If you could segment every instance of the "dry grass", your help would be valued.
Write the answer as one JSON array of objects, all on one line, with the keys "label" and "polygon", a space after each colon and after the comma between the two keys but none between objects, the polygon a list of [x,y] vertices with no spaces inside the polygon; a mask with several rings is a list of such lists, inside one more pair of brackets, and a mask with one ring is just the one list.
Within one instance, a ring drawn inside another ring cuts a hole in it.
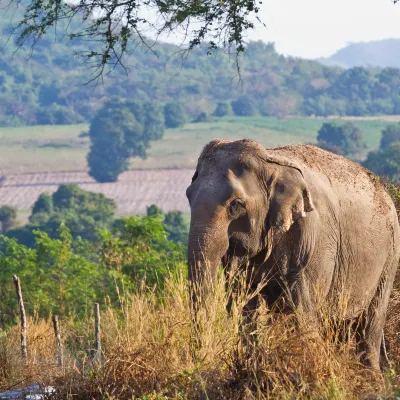
[{"label": "dry grass", "polygon": [[310,329],[299,315],[282,315],[273,313],[262,304],[249,323],[243,324],[242,310],[250,295],[244,290],[239,290],[229,314],[225,308],[228,298],[224,280],[220,277],[213,291],[194,318],[190,311],[187,283],[181,278],[169,280],[162,299],[149,289],[144,289],[138,294],[126,296],[119,311],[102,305],[102,328],[103,354],[100,362],[93,359],[93,320],[91,316],[82,322],[62,321],[66,363],[63,370],[57,368],[54,356],[56,350],[50,322],[34,319],[29,320],[29,365],[22,365],[19,354],[19,333],[16,327],[2,333],[0,367],[0,385],[4,388],[36,382],[55,385],[58,392],[51,398],[102,399],[276,399],[341,399],[364,398],[375,394],[394,395],[394,380],[364,367],[358,362],[352,340],[344,342],[338,339],[337,329],[328,323],[329,319],[321,306],[322,329]]}]

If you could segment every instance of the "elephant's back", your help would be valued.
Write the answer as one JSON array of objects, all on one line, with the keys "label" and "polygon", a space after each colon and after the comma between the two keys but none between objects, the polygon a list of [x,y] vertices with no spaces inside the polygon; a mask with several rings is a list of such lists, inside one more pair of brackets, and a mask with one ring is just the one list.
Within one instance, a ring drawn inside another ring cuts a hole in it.
[{"label": "elephant's back", "polygon": [[392,214],[393,208],[393,203],[384,186],[376,175],[361,165],[346,158],[324,150],[312,145],[295,145],[280,147],[267,150],[273,154],[285,156],[297,163],[310,179],[317,175],[326,177],[332,190],[342,198],[348,198],[354,201],[358,198],[363,199],[362,203],[368,203],[373,205],[374,212],[383,215]]}]

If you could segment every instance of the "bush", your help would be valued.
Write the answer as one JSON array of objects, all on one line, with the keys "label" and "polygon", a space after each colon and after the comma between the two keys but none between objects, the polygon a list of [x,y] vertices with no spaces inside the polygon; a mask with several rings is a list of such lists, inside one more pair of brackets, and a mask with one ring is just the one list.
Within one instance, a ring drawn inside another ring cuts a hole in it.
[{"label": "bush", "polygon": [[237,100],[232,102],[231,104],[232,108],[233,111],[236,116],[252,116],[256,114],[256,110],[254,105],[251,99],[247,96],[242,96],[237,99]]},{"label": "bush", "polygon": [[369,169],[377,175],[384,178],[388,178],[396,183],[400,183],[400,141],[390,145],[384,150],[373,151],[368,154],[367,158],[362,165]]},{"label": "bush", "polygon": [[29,224],[21,228],[11,230],[7,232],[7,236],[17,239],[20,243],[30,247],[35,246],[35,230],[40,230],[45,233],[51,238],[57,237],[60,224],[65,224],[73,238],[80,238],[95,242],[99,240],[97,229],[104,229],[110,226],[114,217],[114,213],[116,209],[116,205],[114,201],[105,197],[103,194],[87,192],[81,189],[76,185],[60,185],[57,191],[51,196],[48,194],[41,194],[33,206]]},{"label": "bush", "polygon": [[382,135],[380,145],[380,149],[382,150],[386,150],[392,144],[398,142],[400,142],[400,123],[399,123],[395,125],[389,125],[382,131]]},{"label": "bush", "polygon": [[198,117],[191,122],[196,123],[203,123],[212,122],[212,118],[205,113],[206,112],[202,112],[197,116]]},{"label": "bush", "polygon": [[155,205],[150,205],[152,206],[147,207],[147,216],[155,216],[160,217],[163,221],[164,227],[167,234],[169,240],[186,245],[187,245],[189,230],[189,226],[185,223],[183,213],[176,210],[170,211],[165,214],[163,212],[160,208]]},{"label": "bush", "polygon": [[4,233],[8,232],[16,223],[17,217],[17,211],[14,207],[7,205],[3,205],[5,206],[0,207],[0,216],[1,232]]},{"label": "bush", "polygon": [[343,124],[335,122],[331,123],[324,123],[318,132],[317,141],[319,147],[335,153],[347,156],[354,156],[366,148],[366,147],[362,139],[361,133],[359,129],[351,123],[345,123]]},{"label": "bush", "polygon": [[176,102],[171,102],[173,103],[167,103],[164,107],[164,114],[165,124],[167,128],[176,128],[181,126],[184,125],[186,119],[184,113],[183,109],[180,103]]},{"label": "bush", "polygon": [[231,115],[232,111],[231,105],[229,103],[225,102],[218,102],[217,106],[216,106],[215,110],[212,115],[218,117],[222,117],[226,116]]}]

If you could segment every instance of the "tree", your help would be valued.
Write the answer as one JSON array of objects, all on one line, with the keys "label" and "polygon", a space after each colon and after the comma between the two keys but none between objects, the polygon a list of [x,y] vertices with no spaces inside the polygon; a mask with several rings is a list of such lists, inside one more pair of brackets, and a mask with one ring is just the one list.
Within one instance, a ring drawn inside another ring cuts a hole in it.
[{"label": "tree", "polygon": [[244,95],[231,103],[233,111],[236,116],[251,116],[255,115],[255,108],[253,103],[249,97],[250,96]]},{"label": "tree", "polygon": [[47,193],[41,193],[39,197],[34,204],[32,208],[31,218],[35,215],[39,213],[44,213],[48,214],[53,212],[53,199],[51,195]]},{"label": "tree", "polygon": [[400,142],[400,123],[399,123],[395,125],[389,125],[382,131],[382,135],[380,145],[380,150],[384,150],[388,149],[390,145],[396,142]]},{"label": "tree", "polygon": [[3,205],[5,206],[0,207],[0,216],[1,232],[4,233],[8,232],[15,224],[17,219],[17,211],[14,207],[7,205]]},{"label": "tree", "polygon": [[181,243],[187,245],[188,236],[189,230],[188,224],[185,222],[183,213],[176,210],[170,211],[165,214],[159,207],[153,204],[147,208],[147,217],[154,217],[158,218],[163,221],[164,227],[169,239],[177,243]]},{"label": "tree", "polygon": [[[105,0],[100,3],[95,0],[81,0],[71,3],[49,0],[29,0],[25,3],[15,0],[10,2],[16,8],[27,4],[24,8],[21,18],[14,30],[18,35],[18,45],[31,41],[35,42],[54,26],[58,31],[64,26],[64,35],[72,41],[79,39],[96,42],[97,46],[92,47],[84,53],[90,61],[95,61],[101,67],[102,74],[104,66],[121,64],[122,56],[140,43],[151,50],[154,41],[149,37],[158,37],[163,33],[181,29],[185,34],[184,39],[187,49],[191,50],[203,43],[208,43],[209,52],[221,45],[229,49],[234,48],[238,54],[244,51],[245,32],[253,27],[259,9],[257,0],[236,0],[200,2],[195,1],[179,2],[173,0],[123,1]],[[155,24],[149,10],[160,17]]]},{"label": "tree", "polygon": [[223,117],[231,114],[232,112],[232,110],[230,104],[226,102],[218,102],[218,103],[215,110],[212,115],[218,117]]},{"label": "tree", "polygon": [[351,156],[357,155],[361,151],[365,149],[365,145],[363,142],[360,130],[354,125],[348,122],[343,124],[341,123],[334,122],[332,123],[324,123],[318,132],[317,140],[318,146],[322,148],[340,155]]},{"label": "tree", "polygon": [[89,135],[91,142],[90,151],[87,157],[89,168],[89,174],[99,182],[113,182],[117,180],[119,175],[128,169],[129,162],[129,158],[134,157],[146,158],[147,154],[147,150],[150,146],[150,140],[160,140],[164,133],[164,122],[161,108],[151,103],[144,103],[136,101],[126,101],[114,100],[107,103],[99,111],[94,118],[90,126]]},{"label": "tree", "polygon": [[378,151],[369,152],[367,158],[363,164],[364,166],[372,171],[376,174],[384,178],[388,178],[396,183],[400,183],[400,142],[396,142],[388,146],[387,148],[378,150]]},{"label": "tree", "polygon": [[165,124],[167,128],[176,128],[181,126],[184,125],[186,119],[184,113],[183,109],[180,103],[176,102],[171,102],[173,103],[167,103],[164,107],[164,112]]},{"label": "tree", "polygon": [[103,194],[88,192],[80,188],[76,185],[60,185],[58,189],[51,197],[47,194],[42,194],[35,203],[32,208],[32,213],[29,220],[29,224],[21,228],[14,229],[7,232],[7,236],[18,239],[20,243],[30,247],[34,245],[35,241],[34,234],[34,230],[40,230],[53,238],[57,237],[57,233],[61,224],[65,224],[73,238],[82,238],[94,242],[99,240],[97,229],[104,229],[110,226],[113,219],[116,208],[116,204],[113,200],[106,198]]}]

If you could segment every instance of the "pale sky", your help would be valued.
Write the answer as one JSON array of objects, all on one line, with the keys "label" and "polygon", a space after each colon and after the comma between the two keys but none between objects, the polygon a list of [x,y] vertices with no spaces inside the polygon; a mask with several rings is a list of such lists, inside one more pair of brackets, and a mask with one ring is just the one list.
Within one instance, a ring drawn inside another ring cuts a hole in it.
[{"label": "pale sky", "polygon": [[316,58],[330,55],[350,42],[368,41],[389,38],[400,38],[400,2],[395,4],[390,0],[263,0],[262,9],[260,13],[260,19],[268,26],[265,28],[259,27],[253,32],[249,33],[249,38],[275,42],[278,52],[306,58]]},{"label": "pale sky", "polygon": [[[266,27],[259,25],[255,30],[248,33],[249,40],[262,40],[266,42],[274,42],[279,53],[307,58],[315,58],[329,56],[350,42],[369,41],[390,38],[400,38],[400,0],[398,4],[393,4],[393,0],[262,0],[261,10],[259,14],[261,20],[265,23]],[[177,36],[171,35],[166,41],[179,42]]]}]

